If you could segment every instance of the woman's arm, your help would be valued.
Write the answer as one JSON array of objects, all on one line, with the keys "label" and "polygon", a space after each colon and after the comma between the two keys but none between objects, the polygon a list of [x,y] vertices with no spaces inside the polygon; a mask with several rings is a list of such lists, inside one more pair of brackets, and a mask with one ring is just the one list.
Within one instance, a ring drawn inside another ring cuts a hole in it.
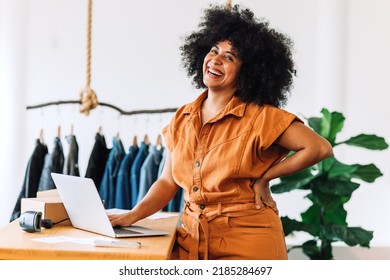
[{"label": "woman's arm", "polygon": [[113,215],[109,215],[110,222],[114,226],[128,226],[136,222],[153,214],[163,208],[174,196],[178,190],[179,186],[175,183],[172,175],[171,158],[169,150],[166,156],[165,164],[161,175],[158,180],[155,181],[151,187],[148,192],[140,202],[129,212],[122,214]]},{"label": "woman's arm", "polygon": [[275,142],[275,144],[279,145],[295,153],[268,169],[261,178],[258,179],[253,186],[255,194],[255,203],[257,208],[261,208],[261,201],[273,200],[269,189],[269,182],[276,178],[293,174],[313,165],[333,154],[331,144],[324,138],[310,128],[295,120]]}]

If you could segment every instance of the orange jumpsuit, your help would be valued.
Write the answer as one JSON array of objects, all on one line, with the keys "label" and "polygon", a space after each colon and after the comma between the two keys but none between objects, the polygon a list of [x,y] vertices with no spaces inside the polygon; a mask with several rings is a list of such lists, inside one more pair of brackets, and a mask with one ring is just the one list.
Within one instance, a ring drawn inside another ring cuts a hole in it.
[{"label": "orange jumpsuit", "polygon": [[282,225],[276,208],[266,206],[257,211],[254,204],[253,182],[260,177],[274,164],[282,160],[289,151],[272,143],[285,131],[294,120],[302,121],[287,111],[269,105],[261,106],[244,102],[234,96],[221,112],[202,126],[200,114],[201,103],[207,98],[207,90],[193,102],[179,108],[168,126],[163,131],[166,146],[171,152],[173,179],[184,191],[184,206],[181,225],[178,231],[177,242],[181,259],[287,259],[285,240]]}]

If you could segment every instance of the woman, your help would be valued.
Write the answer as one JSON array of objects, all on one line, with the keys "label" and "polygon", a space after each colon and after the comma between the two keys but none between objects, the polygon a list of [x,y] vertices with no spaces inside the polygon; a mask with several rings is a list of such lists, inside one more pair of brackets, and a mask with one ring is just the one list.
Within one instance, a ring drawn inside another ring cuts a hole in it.
[{"label": "woman", "polygon": [[[140,203],[127,214],[109,216],[112,224],[126,226],[146,217],[163,208],[177,192],[179,187],[183,188],[185,199],[182,218],[182,224],[178,230],[177,241],[180,259],[288,259],[283,231],[276,205],[268,189],[271,180],[300,171],[332,155],[332,148],[328,142],[305,125],[294,115],[280,108],[286,101],[286,95],[292,84],[294,68],[290,50],[291,43],[285,36],[268,27],[268,23],[259,21],[250,10],[241,8],[237,5],[232,8],[212,5],[207,9],[199,30],[189,35],[181,49],[184,66],[196,87],[206,89],[195,101],[179,108],[169,125],[163,131],[166,145],[169,151],[163,173]],[[285,158],[289,151],[294,151],[293,155]]]}]

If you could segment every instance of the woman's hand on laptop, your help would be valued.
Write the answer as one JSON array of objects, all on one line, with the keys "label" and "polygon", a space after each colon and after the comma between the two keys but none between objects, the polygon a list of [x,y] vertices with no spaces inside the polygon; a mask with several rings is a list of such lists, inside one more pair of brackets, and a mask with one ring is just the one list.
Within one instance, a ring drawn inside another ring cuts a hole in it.
[{"label": "woman's hand on laptop", "polygon": [[132,212],[131,211],[126,213],[120,214],[109,214],[108,217],[113,227],[114,226],[128,226],[132,225],[136,221]]}]

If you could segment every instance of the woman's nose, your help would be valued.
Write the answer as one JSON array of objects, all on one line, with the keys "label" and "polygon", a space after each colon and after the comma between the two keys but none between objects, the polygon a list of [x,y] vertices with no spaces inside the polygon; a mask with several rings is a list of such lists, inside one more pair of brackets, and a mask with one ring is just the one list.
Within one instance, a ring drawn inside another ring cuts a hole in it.
[{"label": "woman's nose", "polygon": [[212,58],[212,62],[215,64],[221,64],[222,59],[221,56],[222,55],[217,55]]}]

